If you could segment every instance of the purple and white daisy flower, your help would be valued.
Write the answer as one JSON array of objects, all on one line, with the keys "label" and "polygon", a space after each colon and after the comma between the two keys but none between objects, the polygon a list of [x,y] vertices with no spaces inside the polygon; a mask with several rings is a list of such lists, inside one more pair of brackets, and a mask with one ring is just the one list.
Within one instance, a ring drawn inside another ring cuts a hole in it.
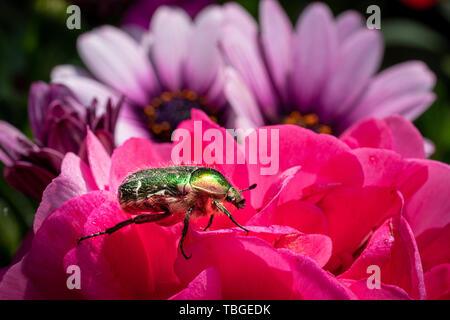
[{"label": "purple and white daisy flower", "polygon": [[259,10],[260,30],[250,14],[245,17],[246,28],[229,24],[224,28],[221,46],[225,60],[231,67],[225,71],[225,95],[236,113],[235,126],[251,128],[269,124],[284,123],[295,124],[312,129],[318,132],[338,134],[357,121],[369,117],[385,117],[397,113],[412,121],[429,107],[436,97],[431,91],[435,83],[435,76],[422,62],[414,61],[406,62],[389,68],[376,75],[383,56],[383,40],[379,31],[367,29],[360,14],[353,11],[347,11],[334,18],[329,8],[323,3],[313,3],[304,10],[294,28],[277,0],[261,0]]},{"label": "purple and white daisy flower", "polygon": [[186,12],[179,8],[162,6],[157,9],[152,18],[149,30],[139,29],[135,26],[128,29],[120,29],[110,26],[103,26],[81,35],[78,41],[78,51],[89,72],[68,65],[58,66],[52,72],[52,82],[66,85],[86,104],[94,98],[101,102],[109,98],[116,100],[122,95],[126,97],[117,123],[116,140],[118,144],[133,136],[151,138],[158,141],[170,141],[172,131],[182,121],[188,119],[192,108],[201,109],[212,118],[223,119],[224,107],[226,103],[223,92],[224,74],[224,64],[217,44],[223,24],[229,22],[238,25],[245,20],[245,12],[238,5],[229,3],[223,6],[210,6],[201,11],[193,22]]}]

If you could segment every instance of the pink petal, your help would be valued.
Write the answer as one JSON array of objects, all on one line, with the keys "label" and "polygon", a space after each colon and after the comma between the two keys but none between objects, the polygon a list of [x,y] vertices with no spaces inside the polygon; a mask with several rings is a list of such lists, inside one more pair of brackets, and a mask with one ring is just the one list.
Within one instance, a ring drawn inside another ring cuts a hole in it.
[{"label": "pink petal", "polygon": [[363,167],[365,178],[364,186],[395,187],[401,192],[403,197],[407,200],[424,184],[428,176],[428,171],[425,165],[411,161],[405,161],[397,154],[391,151],[378,149],[364,148],[354,150]]},{"label": "pink petal", "polygon": [[188,284],[188,287],[170,298],[170,300],[221,300],[221,293],[220,276],[217,267],[210,267],[201,272],[195,279]]},{"label": "pink petal", "polygon": [[429,229],[424,232],[416,238],[417,243],[420,253],[424,271],[427,271],[437,265],[446,263],[450,263],[450,251],[443,248],[443,244],[450,243],[450,224],[448,224],[442,228],[437,228]]},{"label": "pink petal", "polygon": [[71,199],[67,201],[57,210],[47,217],[35,234],[31,248],[29,252],[25,257],[23,261],[23,271],[40,293],[48,299],[63,299],[79,297],[75,290],[68,290],[66,285],[67,275],[66,270],[63,266],[63,257],[69,250],[77,245],[77,240],[81,235],[82,227],[87,215],[109,199],[111,199],[110,196],[102,191],[94,191],[80,197]]},{"label": "pink petal", "polygon": [[297,22],[296,31],[294,42],[293,85],[294,85],[293,92],[302,111],[308,111],[308,107],[312,107],[312,104],[317,103],[317,98],[324,88],[324,83],[329,76],[333,65],[336,59],[337,43],[336,29],[334,23],[331,11],[326,5],[319,3],[314,3],[305,9]]},{"label": "pink petal", "polygon": [[293,29],[288,17],[278,2],[273,0],[265,0],[260,2],[259,13],[261,24],[261,39],[265,54],[265,57],[268,63],[270,72],[274,80],[277,89],[280,93],[284,101],[288,101],[288,79],[292,66],[292,37]]},{"label": "pink petal", "polygon": [[[288,186],[290,181],[294,176],[300,169],[300,165],[286,170],[281,174],[279,175],[278,179],[273,182],[269,189],[265,190],[265,192],[258,192],[255,197],[252,198],[253,202],[251,203],[257,208],[261,208],[257,214],[251,218],[248,222],[249,225],[265,226],[269,226],[274,224],[275,211],[276,211],[280,203],[279,202],[280,195]],[[257,180],[257,184],[262,185]]]},{"label": "pink petal", "polygon": [[370,118],[357,123],[349,128],[341,134],[340,139],[345,142],[354,149],[363,147],[387,149],[391,150],[393,149],[394,139],[388,125],[385,121],[377,119]]},{"label": "pink petal", "polygon": [[427,290],[427,295],[428,299],[439,300],[450,300],[450,264],[443,264],[438,266],[437,266],[425,273],[425,282]]},{"label": "pink petal", "polygon": [[[334,137],[327,135],[318,135],[310,130],[290,125],[280,125],[260,128],[256,130],[247,137],[244,144],[249,145],[251,140],[258,136],[262,139],[264,129],[266,132],[268,146],[272,146],[272,130],[278,131],[278,139],[273,144],[274,148],[278,145],[278,150],[272,150],[279,153],[279,173],[295,166],[301,166],[302,181],[298,182],[304,187],[314,183],[320,183],[322,184],[338,182],[347,183],[351,185],[361,185],[363,180],[363,175],[359,162],[351,152],[347,145]],[[261,195],[265,195],[266,191],[272,184],[276,180],[276,176],[262,176],[260,171],[261,165],[255,165],[249,164],[250,181],[265,181],[258,190]],[[249,151],[246,154],[248,164],[251,163],[249,156]],[[254,203],[255,207],[260,207],[261,203]],[[338,166],[341,170],[335,170]],[[256,152],[261,152],[258,148]]]},{"label": "pink petal", "polygon": [[[63,263],[65,268],[70,265],[78,265],[82,271],[81,293],[84,297],[92,299],[105,299],[109,298],[118,299],[162,299],[167,298],[180,290],[172,266],[177,254],[177,242],[180,230],[164,228],[156,224],[150,224],[135,225],[124,228],[109,236],[86,240],[75,247],[65,255]],[[117,201],[113,200],[96,207],[81,225],[82,230],[78,236],[84,236],[101,231],[131,217],[122,212]]]},{"label": "pink petal", "polygon": [[192,252],[192,258],[188,261],[181,257],[175,263],[176,272],[184,282],[189,282],[207,266],[214,265],[218,266],[221,282],[223,299],[325,299],[330,298],[345,299],[349,297],[343,286],[324,271],[312,260],[304,256],[295,254],[286,249],[276,249],[265,241],[255,238],[249,238],[245,237],[212,237],[192,243],[185,251]]},{"label": "pink petal", "polygon": [[[371,232],[373,228],[379,225],[388,217],[399,213],[402,205],[401,200],[392,188],[372,187],[357,188],[353,187],[341,187],[328,193],[321,201],[319,206],[325,214],[328,222],[328,234],[333,241],[333,254],[337,257],[355,252]],[[351,233],[347,232],[351,229]]]},{"label": "pink petal", "polygon": [[[394,235],[390,225],[392,219],[389,219],[372,234],[366,246],[360,255],[346,271],[338,276],[342,279],[355,279],[353,280],[365,279],[370,275],[367,271],[369,266],[375,265],[381,268],[388,263],[391,256],[391,250],[397,238]],[[385,279],[381,278],[380,281],[385,283]]]},{"label": "pink petal", "polygon": [[[269,226],[272,225],[286,225],[305,233],[327,233],[327,222],[323,213],[318,207],[311,203],[297,200],[301,198],[300,189],[290,182],[299,171],[301,167],[294,167],[284,172],[280,177],[284,178],[275,184],[268,190],[264,203],[268,203],[264,207],[247,222],[247,225]],[[281,202],[280,200],[284,197],[289,190],[296,190],[296,201]]]},{"label": "pink petal", "polygon": [[399,116],[394,115],[386,118],[385,120],[390,129],[392,133],[393,139],[393,149],[404,157],[407,158],[425,158],[425,152],[423,139],[420,133],[414,125],[410,122],[403,118]]},{"label": "pink petal", "polygon": [[275,244],[275,248],[285,248],[290,250],[296,253],[306,255],[316,261],[320,267],[324,267],[327,263],[331,256],[332,252],[332,242],[330,238],[324,235],[318,234],[292,234],[288,235],[281,236]]},{"label": "pink petal", "polygon": [[393,258],[391,259],[389,267],[385,268],[387,275],[382,274],[383,279],[387,279],[384,282],[396,285],[404,289],[412,298],[419,299],[426,299],[426,294],[422,267],[420,257],[414,237],[409,225],[404,217],[400,217],[400,221],[396,226],[396,222],[394,220],[394,236],[400,241],[395,241],[391,254]]},{"label": "pink petal", "polygon": [[23,265],[23,259],[11,266],[0,271],[0,300],[13,300],[36,299],[42,299],[41,295],[36,289],[33,284],[24,273],[22,269]]},{"label": "pink petal", "polygon": [[290,201],[280,205],[276,208],[274,216],[274,223],[277,224],[290,226],[304,233],[327,233],[327,221],[323,212],[316,205],[303,201]]},{"label": "pink petal", "polygon": [[98,189],[89,167],[77,156],[69,152],[64,158],[61,168],[61,174],[49,184],[43,194],[41,203],[35,215],[33,226],[34,232],[37,232],[46,218],[52,213],[61,207],[61,205],[70,199],[78,197],[92,190]]},{"label": "pink petal", "polygon": [[415,241],[408,224],[402,216],[387,220],[380,228],[375,231],[365,249],[349,269],[344,273],[340,275],[340,278],[351,279],[366,279],[369,275],[367,268],[371,265],[377,265],[381,270],[380,281],[385,284],[389,284],[397,286],[401,288],[407,292],[409,296],[415,299],[424,299],[426,295],[423,279],[422,264],[421,266],[420,257]]},{"label": "pink petal", "polygon": [[88,128],[87,131],[86,142],[87,150],[87,154],[91,170],[95,180],[99,189],[107,189],[108,184],[109,180],[109,176],[111,165],[111,161],[110,157],[99,140],[97,138]]},{"label": "pink petal", "polygon": [[[234,185],[240,189],[247,188],[250,184],[248,178],[248,172],[244,157],[234,138],[223,128],[219,127],[216,123],[212,122],[206,114],[194,108],[191,112],[191,120],[187,120],[181,123],[177,129],[183,129],[189,132],[189,139],[184,140],[176,143],[175,147],[179,148],[183,146],[187,149],[190,144],[191,150],[191,156],[188,163],[183,162],[178,164],[188,164],[201,165],[215,168],[225,175],[226,178]],[[205,149],[209,146],[210,142],[201,142],[202,138],[208,129],[213,129],[220,134],[223,142],[223,157],[208,159],[204,157],[205,153]],[[231,154],[230,149],[235,151],[231,160]],[[230,152],[230,159],[227,160],[227,152]]]},{"label": "pink petal", "polygon": [[425,183],[406,204],[405,211],[405,215],[416,237],[428,230],[434,228],[444,228],[450,221],[450,205],[448,193],[450,189],[450,167],[446,164],[440,162],[429,160],[415,160],[413,162],[428,166],[428,179]]},{"label": "pink petal", "polygon": [[182,89],[183,83],[183,64],[188,54],[190,37],[192,33],[192,23],[190,18],[184,10],[175,7],[171,8],[166,6],[162,6],[157,9],[152,18],[150,29],[154,37],[154,43],[152,49],[152,55],[160,78],[164,86],[171,90]]},{"label": "pink petal", "polygon": [[424,144],[422,136],[412,123],[400,116],[396,115],[392,115],[384,119],[378,119],[370,118],[359,122],[349,128],[341,134],[340,139],[347,143],[352,149],[366,147],[394,150],[405,158],[425,158]]},{"label": "pink petal", "polygon": [[356,294],[359,299],[366,300],[412,300],[405,291],[397,286],[389,285],[382,283],[380,284],[380,288],[370,289],[368,288],[366,279],[355,281],[349,280],[345,280],[342,282],[346,283],[352,292]]},{"label": "pink petal", "polygon": [[138,138],[131,138],[122,145],[116,148],[113,153],[111,159],[111,168],[109,185],[112,192],[116,192],[123,181],[128,175],[140,170],[164,166],[164,161],[168,162],[168,160],[161,158],[157,151],[157,149],[151,141]]}]

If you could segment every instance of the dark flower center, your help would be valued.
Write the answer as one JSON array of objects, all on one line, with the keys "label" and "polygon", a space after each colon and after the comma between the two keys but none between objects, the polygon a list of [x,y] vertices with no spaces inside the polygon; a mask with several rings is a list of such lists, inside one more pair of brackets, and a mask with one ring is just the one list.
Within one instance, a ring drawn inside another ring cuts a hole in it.
[{"label": "dark flower center", "polygon": [[311,130],[317,133],[332,134],[332,129],[330,126],[319,123],[319,117],[314,113],[310,113],[303,115],[297,111],[293,111],[287,116],[283,118],[281,122],[284,124],[291,124],[300,126]]},{"label": "dark flower center", "polygon": [[206,98],[198,95],[193,91],[184,89],[186,90],[170,92],[164,91],[159,97],[152,99],[151,104],[147,106],[144,110],[148,120],[148,125],[154,137],[161,142],[170,142],[173,130],[183,121],[191,118],[191,109],[195,108],[203,111],[208,114],[213,121],[217,122],[217,112],[212,106],[208,104]]}]

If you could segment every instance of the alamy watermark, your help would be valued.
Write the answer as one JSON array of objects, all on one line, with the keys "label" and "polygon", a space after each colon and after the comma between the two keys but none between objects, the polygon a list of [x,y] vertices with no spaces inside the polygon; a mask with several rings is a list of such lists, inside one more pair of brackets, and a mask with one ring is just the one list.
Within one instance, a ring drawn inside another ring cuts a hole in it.
[{"label": "alamy watermark", "polygon": [[366,13],[371,15],[366,19],[366,27],[369,29],[381,29],[381,10],[379,6],[377,5],[371,5],[367,7],[366,12]]},{"label": "alamy watermark", "polygon": [[71,5],[67,7],[66,12],[69,15],[66,20],[66,25],[69,30],[72,30],[77,29],[77,30],[81,29],[81,11],[79,6],[75,5]]},{"label": "alamy watermark", "polygon": [[[214,128],[207,129],[202,135],[202,121],[194,121],[193,137],[190,130],[179,128],[173,131],[171,139],[175,144],[172,149],[171,158],[172,162],[176,165],[184,163],[203,164],[261,164],[260,175],[273,175],[278,173],[279,167],[279,129],[261,129],[257,130],[249,129],[226,129],[227,135],[223,130]],[[236,138],[246,136],[241,144],[236,144]],[[203,148],[204,143],[208,144]]]},{"label": "alamy watermark", "polygon": [[367,267],[367,273],[371,275],[367,278],[366,285],[367,283],[367,288],[371,290],[376,289],[381,289],[381,271],[379,266],[377,265],[371,265]]},{"label": "alamy watermark", "polygon": [[69,290],[77,289],[81,289],[81,271],[79,266],[77,265],[71,265],[67,267],[66,272],[66,273],[70,275],[67,279],[66,281],[66,285]]}]

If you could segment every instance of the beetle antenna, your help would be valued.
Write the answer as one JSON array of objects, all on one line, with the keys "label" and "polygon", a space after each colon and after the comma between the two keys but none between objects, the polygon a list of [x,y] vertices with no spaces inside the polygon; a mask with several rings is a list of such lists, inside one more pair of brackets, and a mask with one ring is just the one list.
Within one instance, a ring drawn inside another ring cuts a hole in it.
[{"label": "beetle antenna", "polygon": [[240,190],[240,192],[241,192],[254,189],[255,187],[256,189],[257,184],[254,184],[252,185],[247,188]]}]

